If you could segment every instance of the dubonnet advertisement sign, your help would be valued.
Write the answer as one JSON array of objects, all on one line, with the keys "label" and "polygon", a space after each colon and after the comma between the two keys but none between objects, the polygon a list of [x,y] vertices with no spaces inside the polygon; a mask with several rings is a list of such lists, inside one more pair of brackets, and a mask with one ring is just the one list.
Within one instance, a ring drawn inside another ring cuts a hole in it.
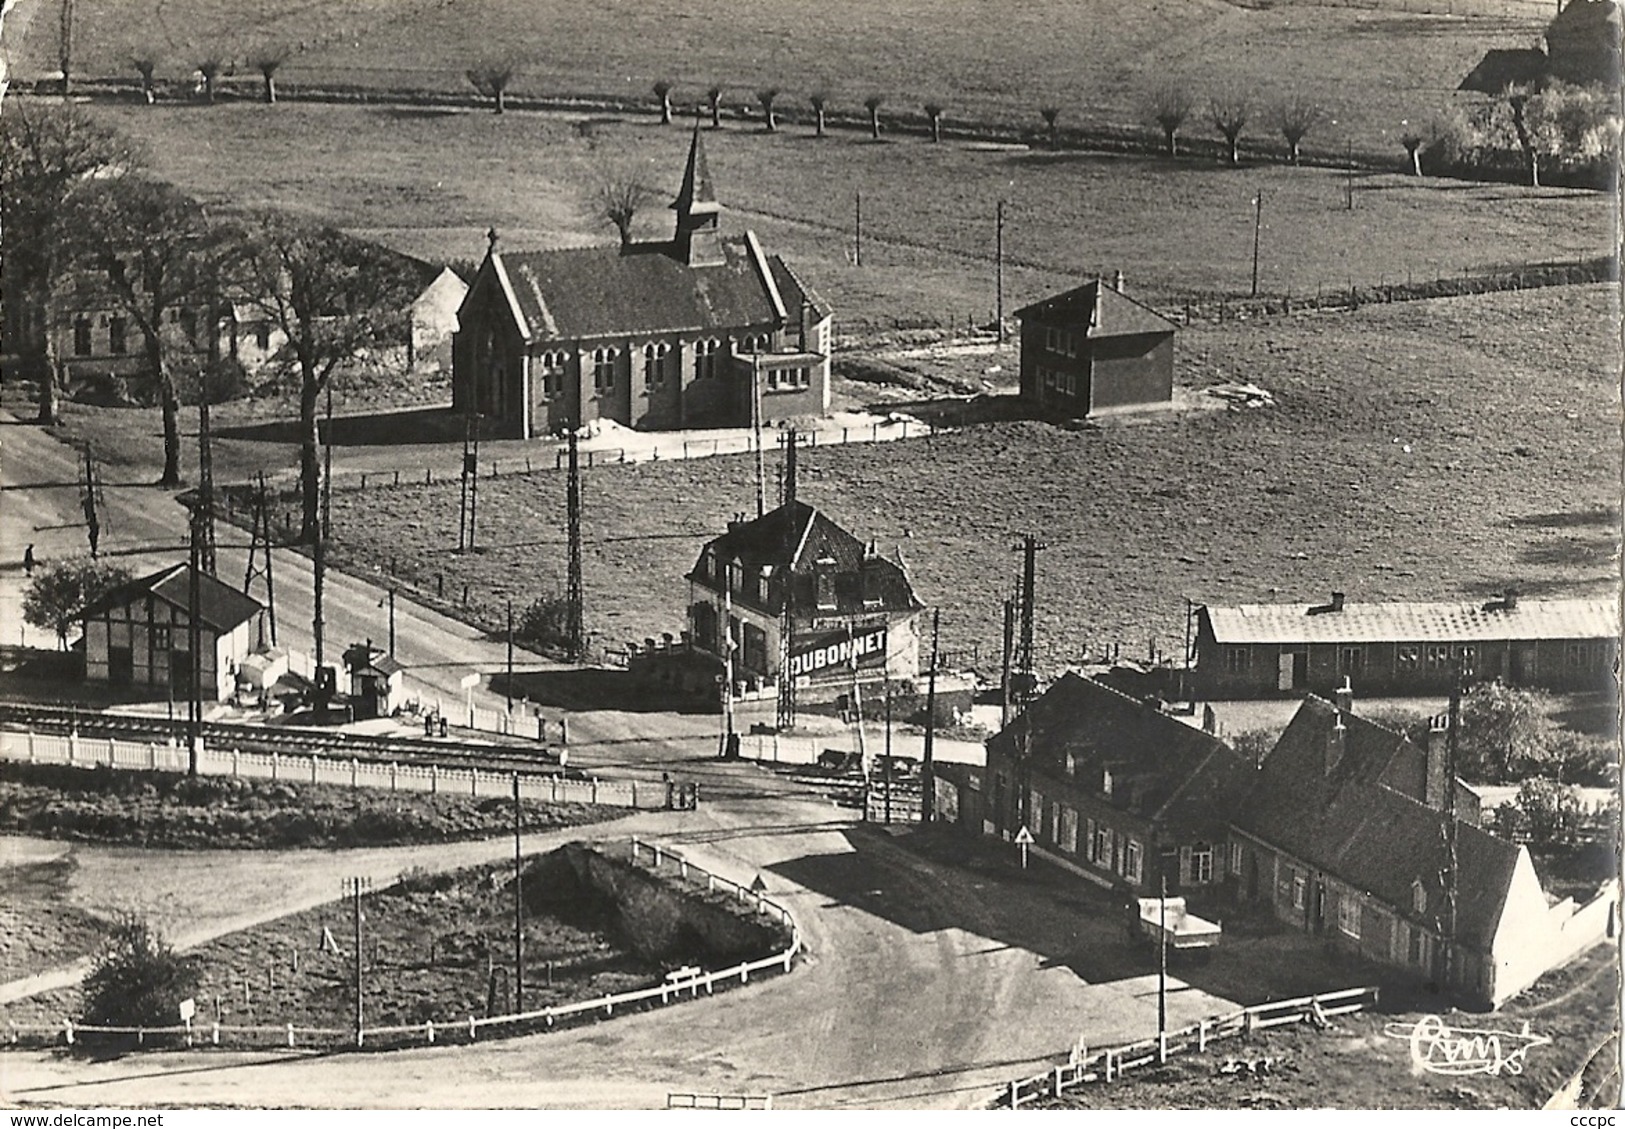
[{"label": "dubonnet advertisement sign", "polygon": [[881,624],[868,627],[860,627],[853,633],[842,630],[806,640],[798,640],[790,658],[790,670],[793,677],[826,681],[849,678],[854,663],[860,671],[872,671],[885,667],[887,652],[887,626]]}]

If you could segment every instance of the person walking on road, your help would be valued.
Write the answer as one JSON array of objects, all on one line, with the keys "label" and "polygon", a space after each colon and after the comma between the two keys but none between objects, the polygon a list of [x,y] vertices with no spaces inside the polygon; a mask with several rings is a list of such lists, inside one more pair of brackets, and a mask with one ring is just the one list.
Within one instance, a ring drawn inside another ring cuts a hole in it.
[{"label": "person walking on road", "polygon": [[31,577],[35,566],[34,544],[30,543],[25,549],[23,556],[23,565],[26,576]]}]

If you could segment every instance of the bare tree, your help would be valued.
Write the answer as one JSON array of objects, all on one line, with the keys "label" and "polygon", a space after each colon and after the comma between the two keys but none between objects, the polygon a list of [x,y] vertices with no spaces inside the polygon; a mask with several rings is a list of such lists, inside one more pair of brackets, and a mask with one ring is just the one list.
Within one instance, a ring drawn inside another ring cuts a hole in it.
[{"label": "bare tree", "polygon": [[808,96],[815,113],[815,137],[825,137],[827,93],[819,89]]},{"label": "bare tree", "polygon": [[242,237],[243,251],[234,264],[234,281],[251,307],[285,340],[275,358],[297,378],[299,393],[299,460],[303,540],[314,540],[319,530],[320,462],[316,411],[336,369],[375,355],[377,350],[395,345],[405,337],[407,313],[417,286],[401,257],[327,227],[312,227],[277,212],[260,212],[245,219]]},{"label": "bare tree", "polygon": [[11,105],[0,118],[0,228],[4,233],[4,274],[7,302],[22,302],[30,312],[30,322],[41,329],[38,336],[9,347],[25,354],[25,364],[39,372],[39,422],[58,423],[58,403],[63,380],[56,340],[56,292],[68,263],[68,239],[73,227],[70,215],[75,198],[92,186],[128,172],[139,165],[139,157],[127,140],[72,105],[45,105],[24,100]]},{"label": "bare tree", "polygon": [[263,91],[263,99],[266,104],[275,104],[276,98],[275,75],[289,56],[290,52],[286,46],[278,46],[266,50],[256,55],[252,61],[252,65],[262,75]]},{"label": "bare tree", "polygon": [[514,59],[482,59],[467,71],[467,78],[480,95],[494,100],[494,109],[497,114],[504,114],[506,93],[517,73],[518,67]]},{"label": "bare tree", "polygon": [[205,101],[210,104],[215,103],[217,81],[224,68],[223,60],[218,55],[207,55],[196,64],[196,68],[203,78]]},{"label": "bare tree", "polygon": [[155,73],[157,65],[157,58],[155,52],[141,51],[134,56],[131,61],[141,78],[143,97],[147,104],[154,104],[156,100],[155,85]]},{"label": "bare tree", "polygon": [[589,194],[588,209],[594,219],[608,222],[614,225],[619,235],[621,246],[626,247],[632,243],[632,227],[636,215],[658,199],[657,192],[643,184],[630,171],[610,170],[603,173]]},{"label": "bare tree", "polygon": [[776,132],[777,128],[774,104],[780,92],[777,88],[768,87],[758,91],[757,98],[763,109],[766,131],[771,132]]},{"label": "bare tree", "polygon": [[1295,165],[1300,163],[1300,148],[1303,138],[1324,119],[1324,110],[1319,104],[1299,93],[1294,93],[1275,107],[1276,124],[1287,144],[1290,162]]},{"label": "bare tree", "polygon": [[667,125],[672,123],[672,105],[670,96],[674,85],[671,81],[663,79],[654,83],[652,89],[660,103],[661,113],[661,124]]},{"label": "bare tree", "polygon": [[1162,130],[1168,156],[1178,156],[1177,136],[1194,108],[1194,100],[1189,90],[1180,84],[1169,82],[1160,85],[1149,93],[1147,103],[1147,110],[1152,121]]},{"label": "bare tree", "polygon": [[197,353],[205,343],[179,327],[198,324],[198,307],[208,305],[203,283],[213,249],[212,233],[201,205],[163,181],[129,178],[119,182],[108,182],[85,194],[77,204],[73,224],[82,265],[105,275],[109,293],[142,335],[146,377],[153,382],[162,414],[164,461],[159,486],[172,487],[180,483],[179,399],[173,362],[178,354]]},{"label": "bare tree", "polygon": [[1251,108],[1245,94],[1235,89],[1223,89],[1210,96],[1208,111],[1214,127],[1224,138],[1228,146],[1229,164],[1239,165],[1239,138],[1249,119]]},{"label": "bare tree", "polygon": [[879,140],[881,133],[881,129],[879,117],[879,110],[884,101],[883,95],[869,95],[863,103],[869,115],[872,140]]},{"label": "bare tree", "polygon": [[926,102],[923,108],[929,120],[933,142],[940,143],[941,139],[941,120],[946,108],[942,104],[935,102]]},{"label": "bare tree", "polygon": [[1040,108],[1040,113],[1047,126],[1049,148],[1058,149],[1058,124],[1059,108],[1054,105],[1046,105]]},{"label": "bare tree", "polygon": [[711,120],[711,128],[720,130],[720,107],[723,91],[720,86],[714,85],[707,89],[706,93],[707,103]]}]

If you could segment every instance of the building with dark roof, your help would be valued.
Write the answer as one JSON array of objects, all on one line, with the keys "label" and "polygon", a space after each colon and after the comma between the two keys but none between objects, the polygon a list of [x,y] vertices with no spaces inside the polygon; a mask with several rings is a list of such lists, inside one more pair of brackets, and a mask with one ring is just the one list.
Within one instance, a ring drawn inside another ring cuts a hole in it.
[{"label": "building with dark roof", "polygon": [[1021,325],[1020,395],[1050,411],[1081,417],[1169,403],[1172,397],[1175,323],[1153,310],[1125,296],[1120,274],[1114,286],[1097,280],[1017,310]]},{"label": "building with dark roof", "polygon": [[1459,659],[1466,662],[1474,678],[1562,689],[1606,689],[1613,686],[1619,647],[1619,623],[1617,602],[1609,598],[1526,600],[1511,592],[1490,601],[1360,604],[1334,592],[1328,604],[1209,606],[1197,608],[1194,681],[1199,694],[1209,698],[1259,697],[1310,690],[1327,694],[1349,678],[1365,692],[1405,695],[1448,692]]},{"label": "building with dark roof", "polygon": [[[1234,810],[1228,869],[1238,901],[1268,906],[1276,917],[1372,961],[1412,971],[1420,981],[1446,986],[1483,1006],[1495,1006],[1610,932],[1617,910],[1617,883],[1608,886],[1584,908],[1545,897],[1526,847],[1493,836],[1477,825],[1477,798],[1459,781],[1447,792],[1441,739],[1420,750],[1407,739],[1353,713],[1352,694],[1344,690],[1336,704],[1310,696],[1260,764],[1247,799]],[[1454,830],[1455,876],[1451,881],[1452,825]]]},{"label": "building with dark roof", "polygon": [[618,246],[523,252],[499,252],[495,236],[458,314],[453,346],[453,407],[493,418],[503,433],[529,438],[605,418],[641,429],[749,425],[756,400],[764,423],[828,414],[831,310],[780,257],[767,255],[753,233],[725,236],[700,134],[696,127],[678,196],[674,237],[666,242],[623,242]]},{"label": "building with dark roof", "polygon": [[[83,609],[86,679],[124,687],[145,687],[178,697],[188,694],[194,659],[189,646],[190,565],[180,563],[120,585]],[[234,691],[238,666],[259,642],[263,605],[208,573],[198,574],[198,626],[201,660],[201,687],[205,699],[226,699]]]},{"label": "building with dark roof", "polygon": [[884,558],[873,543],[860,540],[810,504],[793,500],[751,521],[732,521],[727,532],[704,545],[689,575],[689,638],[693,649],[719,663],[731,649],[736,683],[763,685],[777,681],[786,659],[798,686],[819,685],[850,687],[853,681],[910,680],[919,674],[919,616],[923,608],[901,563]]},{"label": "building with dark roof", "polygon": [[987,764],[978,801],[960,800],[960,811],[981,804],[987,831],[1008,837],[1025,825],[1038,846],[1100,885],[1155,892],[1165,877],[1171,893],[1221,882],[1229,816],[1251,783],[1253,764],[1215,736],[1162,712],[1157,703],[1137,700],[1099,682],[1068,672],[987,743]]},{"label": "building with dark roof", "polygon": [[1466,76],[1457,89],[1497,96],[1510,87],[1540,88],[1555,80],[1581,86],[1598,85],[1617,91],[1621,83],[1621,50],[1622,16],[1617,0],[1569,0],[1546,28],[1544,48],[1489,49],[1476,67]]}]

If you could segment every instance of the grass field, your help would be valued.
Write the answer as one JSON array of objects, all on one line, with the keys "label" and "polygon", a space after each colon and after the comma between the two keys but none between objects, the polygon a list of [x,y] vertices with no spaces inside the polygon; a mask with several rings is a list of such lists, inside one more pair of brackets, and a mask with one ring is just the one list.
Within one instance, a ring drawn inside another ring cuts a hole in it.
[{"label": "grass field", "polygon": [[[731,129],[706,134],[710,163],[731,231],[752,227],[834,305],[839,335],[989,321],[994,307],[995,207],[1007,199],[1005,295],[1007,312],[1096,273],[1125,272],[1130,294],[1174,306],[1194,294],[1245,295],[1249,292],[1255,193],[1263,193],[1259,289],[1307,300],[1324,289],[1400,283],[1604,253],[1613,239],[1610,202],[1604,194],[1360,173],[1353,181],[1354,208],[1346,207],[1349,181],[1335,169],[1270,166],[1240,169],[1151,158],[1034,151],[993,152],[911,138],[878,144],[846,134],[826,139]],[[606,167],[634,175],[660,194],[638,223],[643,238],[665,238],[688,139],[686,130],[635,120],[601,119],[590,125],[569,116],[342,106],[237,104],[204,109],[97,106],[95,111],[146,142],[154,171],[220,206],[262,204],[299,210],[424,257],[477,259],[485,251],[484,231],[494,224],[508,249],[610,240],[614,232],[588,215],[580,201]],[[863,266],[851,265],[855,190],[863,196]]]},{"label": "grass field", "polygon": [[[1040,126],[1039,105],[1059,106],[1063,123],[1134,124],[1141,118],[1141,91],[1170,76],[1201,90],[1239,83],[1263,105],[1298,91],[1321,100],[1339,122],[1310,141],[1338,153],[1347,140],[1379,152],[1393,149],[1402,119],[1416,120],[1448,103],[1455,87],[1489,47],[1526,47],[1539,39],[1553,6],[1537,0],[1380,0],[1357,9],[1308,3],[1234,4],[1219,0],[1173,0],[1125,5],[1102,0],[1025,0],[993,6],[956,0],[826,0],[814,10],[788,0],[628,0],[586,5],[549,0],[346,0],[337,3],[204,0],[162,0],[133,28],[117,0],[80,0],[75,38],[75,73],[135,77],[128,58],[138,46],[158,50],[164,77],[183,78],[208,54],[237,61],[237,80],[251,90],[257,78],[248,60],[274,45],[297,49],[279,76],[284,90],[306,85],[468,92],[464,71],[483,56],[510,56],[520,63],[513,94],[647,97],[655,79],[675,80],[678,101],[692,104],[713,82],[725,86],[730,105],[748,103],[763,86],[783,88],[782,105],[800,110],[812,89],[827,88],[836,111],[860,115],[865,96],[885,95],[889,111],[920,116],[924,100],[941,99],[956,116]],[[44,0],[21,0],[9,18],[10,59],[21,77],[56,71],[58,66],[56,6]],[[1251,131],[1276,143],[1267,114],[1258,113]]]},{"label": "grass field", "polygon": [[[1354,313],[1311,315],[1188,331],[1181,340],[1181,381],[1199,387],[1217,380],[1255,380],[1279,398],[1275,409],[1162,416],[1080,433],[1022,421],[982,425],[936,439],[808,450],[801,459],[801,495],[888,552],[901,544],[924,602],[941,607],[945,647],[997,655],[1001,601],[1014,584],[1016,535],[1035,530],[1048,546],[1038,563],[1038,647],[1045,670],[1077,659],[1087,647],[1122,641],[1128,654],[1145,653],[1148,637],[1176,655],[1184,632],[1184,602],[1313,601],[1336,587],[1354,600],[1469,598],[1495,593],[1510,583],[1529,596],[1612,589],[1617,582],[1619,448],[1617,305],[1607,287],[1567,288],[1368,307]],[[549,471],[482,482],[483,552],[456,555],[457,485],[334,493],[335,560],[362,573],[394,560],[401,579],[431,593],[441,573],[448,593],[470,584],[474,618],[495,626],[507,596],[518,605],[561,588],[564,571],[563,474]],[[751,459],[727,457],[599,469],[584,479],[588,627],[609,645],[681,628],[688,571],[701,544],[753,501]]]}]

